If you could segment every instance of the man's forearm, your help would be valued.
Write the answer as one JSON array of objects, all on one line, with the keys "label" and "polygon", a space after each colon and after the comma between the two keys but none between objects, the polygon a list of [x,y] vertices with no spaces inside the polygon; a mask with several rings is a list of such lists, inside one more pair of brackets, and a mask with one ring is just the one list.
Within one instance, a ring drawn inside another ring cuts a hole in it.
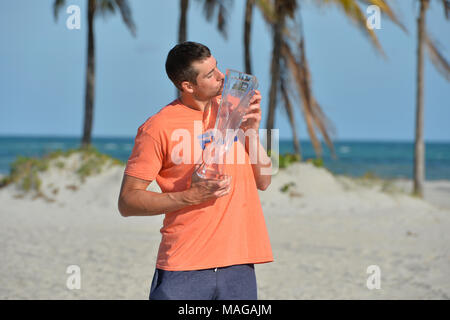
[{"label": "man's forearm", "polygon": [[128,192],[119,199],[119,211],[124,216],[150,216],[162,214],[180,209],[193,204],[188,202],[183,192],[160,193],[144,190],[133,190]]},{"label": "man's forearm", "polygon": [[267,189],[271,182],[271,167],[272,165],[271,160],[266,151],[262,145],[258,133],[255,133],[248,136],[248,140],[245,144],[245,149],[249,155],[256,184],[259,190],[263,190]]}]

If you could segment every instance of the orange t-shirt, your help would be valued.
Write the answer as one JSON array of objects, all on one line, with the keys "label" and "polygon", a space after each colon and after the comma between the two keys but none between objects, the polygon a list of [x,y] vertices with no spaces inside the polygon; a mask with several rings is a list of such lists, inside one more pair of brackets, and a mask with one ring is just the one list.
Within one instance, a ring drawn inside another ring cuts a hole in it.
[{"label": "orange t-shirt", "polygon": [[[172,271],[181,271],[196,270],[250,263],[264,263],[273,261],[271,246],[253,173],[248,154],[240,141],[235,139],[233,143],[234,162],[224,164],[225,174],[232,176],[232,189],[228,195],[196,205],[189,206],[172,212],[166,212],[161,231],[162,236],[156,263],[156,268]],[[205,112],[189,108],[176,99],[148,119],[139,127],[132,152],[127,163],[125,174],[145,180],[156,180],[163,192],[178,192],[189,188],[191,176],[196,163],[201,163],[203,144],[211,140],[209,129],[214,128],[218,107],[216,99]],[[244,154],[246,162],[238,161],[237,157]]]}]

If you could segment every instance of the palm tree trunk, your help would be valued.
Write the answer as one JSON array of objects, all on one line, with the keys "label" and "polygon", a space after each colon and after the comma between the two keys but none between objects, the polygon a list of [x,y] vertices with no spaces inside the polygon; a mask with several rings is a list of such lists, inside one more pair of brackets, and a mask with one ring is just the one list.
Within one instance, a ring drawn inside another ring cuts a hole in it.
[{"label": "palm tree trunk", "polygon": [[187,37],[187,13],[189,2],[189,0],[180,0],[180,15],[179,26],[178,39],[178,43],[181,43],[186,41]]},{"label": "palm tree trunk", "polygon": [[423,198],[423,187],[425,175],[425,157],[424,132],[424,56],[423,51],[425,35],[425,23],[426,11],[429,4],[429,0],[420,0],[420,14],[418,20],[418,36],[417,59],[417,82],[416,113],[415,141],[414,164],[414,188],[413,193],[418,196]]},{"label": "palm tree trunk", "polygon": [[267,134],[267,151],[271,150],[271,131],[274,127],[278,85],[280,77],[280,61],[281,57],[282,37],[282,33],[284,25],[284,11],[282,5],[282,0],[276,0],[275,4],[276,12],[276,21],[274,25],[273,40],[273,46],[271,66],[271,83],[269,95],[269,99],[268,116],[266,124]]},{"label": "palm tree trunk", "polygon": [[[180,16],[179,20],[178,39],[178,43],[186,42],[187,38],[187,12],[189,4],[189,0],[180,0]],[[179,94],[179,90],[175,87],[175,98],[178,98]]]},{"label": "palm tree trunk", "polygon": [[251,41],[251,32],[252,16],[253,10],[254,0],[247,0],[246,3],[245,13],[244,34],[244,39],[245,61],[245,72],[248,74],[252,74],[251,63],[250,45]]},{"label": "palm tree trunk", "polygon": [[82,143],[82,148],[89,147],[91,143],[91,139],[93,119],[93,115],[95,92],[95,50],[94,27],[94,19],[96,7],[96,0],[88,0],[88,37],[87,60],[86,82],[85,93],[85,101],[84,124]]}]

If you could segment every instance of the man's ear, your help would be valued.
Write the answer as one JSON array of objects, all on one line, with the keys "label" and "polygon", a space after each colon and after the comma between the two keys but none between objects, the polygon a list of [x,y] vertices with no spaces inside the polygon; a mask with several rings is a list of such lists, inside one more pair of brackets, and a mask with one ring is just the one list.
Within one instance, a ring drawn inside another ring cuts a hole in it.
[{"label": "man's ear", "polygon": [[182,89],[183,92],[192,93],[193,93],[193,88],[192,84],[188,81],[183,81],[180,85]]}]

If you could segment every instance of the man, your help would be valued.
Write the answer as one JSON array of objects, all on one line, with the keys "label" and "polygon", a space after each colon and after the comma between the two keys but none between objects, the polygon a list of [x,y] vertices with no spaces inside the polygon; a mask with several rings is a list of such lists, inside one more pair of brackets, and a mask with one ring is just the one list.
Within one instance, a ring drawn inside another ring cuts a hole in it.
[{"label": "man", "polygon": [[[166,214],[161,230],[162,238],[159,248],[155,271],[150,290],[150,299],[257,299],[257,288],[254,264],[274,261],[257,189],[264,190],[269,186],[271,179],[270,174],[262,174],[262,169],[271,168],[271,162],[259,140],[258,132],[261,115],[259,91],[255,91],[240,129],[256,138],[257,144],[239,140],[233,143],[235,150],[245,150],[245,163],[226,163],[224,169],[227,177],[222,179],[200,179],[195,172],[202,159],[194,158],[197,150],[202,148],[203,139],[214,125],[225,76],[217,67],[217,62],[206,46],[193,42],[185,42],[175,46],[168,54],[166,62],[166,71],[170,79],[180,91],[180,97],[149,118],[139,127],[132,152],[125,170],[118,203],[120,213],[124,216],[147,216]],[[148,184],[155,178],[163,193],[147,191]],[[249,163],[248,152],[254,147],[258,156],[256,163]],[[195,123],[200,123],[203,135],[196,136]],[[189,134],[191,139],[187,145],[185,135],[180,143],[180,133]],[[186,147],[180,152],[180,145]]]}]

